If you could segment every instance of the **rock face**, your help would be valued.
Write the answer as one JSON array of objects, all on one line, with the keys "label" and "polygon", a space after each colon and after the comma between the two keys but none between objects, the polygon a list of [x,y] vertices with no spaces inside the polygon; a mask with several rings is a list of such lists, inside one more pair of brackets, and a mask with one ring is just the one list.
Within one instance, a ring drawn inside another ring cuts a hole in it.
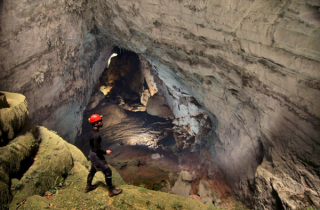
[{"label": "rock face", "polygon": [[29,103],[31,118],[69,138],[70,142],[79,130],[83,111],[95,82],[105,66],[113,44],[140,54],[146,60],[153,75],[163,82],[162,87],[176,120],[176,125],[191,130],[190,135],[197,136],[198,128],[205,126],[208,118],[213,122],[211,131],[196,138],[192,150],[202,155],[203,162],[217,163],[224,172],[229,184],[239,197],[262,209],[299,209],[312,206],[320,208],[320,183],[319,179],[320,153],[319,141],[320,137],[320,39],[319,1],[312,0],[300,1],[252,0],[236,1],[180,1],[158,0],[138,1],[108,0],[100,1],[68,0],[64,2],[52,1],[3,1],[1,3],[0,89],[24,93]]},{"label": "rock face", "polygon": [[82,1],[73,5],[69,2],[49,1],[45,2],[37,1],[29,2],[21,0],[15,2],[5,1],[0,2],[1,11],[0,56],[0,89],[24,94],[29,105],[30,117],[35,124],[41,124],[53,130],[58,131],[60,135],[72,142],[81,128],[82,114],[89,99],[93,87],[107,63],[107,58],[111,52],[108,44],[100,45],[96,36],[89,31],[93,28],[87,26],[84,19],[72,12],[83,7]]}]

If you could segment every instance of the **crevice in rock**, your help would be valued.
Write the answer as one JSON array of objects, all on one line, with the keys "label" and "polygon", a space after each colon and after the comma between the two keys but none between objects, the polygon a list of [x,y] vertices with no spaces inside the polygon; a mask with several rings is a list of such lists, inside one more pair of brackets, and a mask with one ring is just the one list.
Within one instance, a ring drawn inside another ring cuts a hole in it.
[{"label": "crevice in rock", "polygon": [[282,204],[281,200],[276,190],[272,189],[272,195],[275,200],[274,206],[273,204],[274,209],[279,210],[283,210],[285,209]]},{"label": "crevice in rock", "polygon": [[[11,179],[15,178],[20,180],[28,169],[31,167],[34,162],[34,159],[38,152],[40,143],[41,143],[41,139],[38,138],[40,138],[38,128],[33,128],[34,132],[33,133],[34,139],[36,139],[36,141],[31,145],[30,152],[30,154],[32,155],[28,156],[20,162],[20,170],[13,173],[9,173],[10,179]],[[32,128],[33,126],[30,121],[29,120],[27,121],[25,129],[27,130],[31,130]],[[30,126],[32,125],[32,127]]]}]

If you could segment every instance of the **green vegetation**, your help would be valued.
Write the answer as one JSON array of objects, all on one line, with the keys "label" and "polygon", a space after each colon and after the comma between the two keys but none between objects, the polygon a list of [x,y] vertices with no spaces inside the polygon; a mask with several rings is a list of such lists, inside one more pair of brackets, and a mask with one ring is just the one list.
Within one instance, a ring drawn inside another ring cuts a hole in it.
[{"label": "green vegetation", "polygon": [[160,202],[157,202],[156,205],[157,209],[164,210],[165,208],[165,204]]},{"label": "green vegetation", "polygon": [[181,202],[179,201],[174,201],[172,205],[173,209],[178,210],[182,210],[183,208],[182,209],[183,206]]},{"label": "green vegetation", "polygon": [[57,191],[58,190],[62,187],[64,182],[64,178],[59,178],[59,176],[57,176],[53,184],[48,191],[52,194],[56,193]]},{"label": "green vegetation", "polygon": [[146,189],[144,184],[140,184],[139,187],[140,187],[139,190],[140,193],[146,193],[147,191],[147,189]]},{"label": "green vegetation", "polygon": [[115,206],[119,207],[119,208],[124,210],[128,209],[132,209],[134,204],[134,196],[132,195],[125,195],[127,196],[122,196],[119,200],[119,201]]}]

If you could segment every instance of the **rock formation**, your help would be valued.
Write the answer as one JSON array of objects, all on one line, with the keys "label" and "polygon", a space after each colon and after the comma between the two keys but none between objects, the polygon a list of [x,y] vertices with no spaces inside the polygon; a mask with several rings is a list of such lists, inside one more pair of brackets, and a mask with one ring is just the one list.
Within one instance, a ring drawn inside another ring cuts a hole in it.
[{"label": "rock formation", "polygon": [[[26,101],[23,95],[5,92],[1,92],[0,96],[8,101],[1,103],[9,106],[1,106],[0,111],[1,133],[0,138],[8,140],[0,148],[0,208],[4,210],[9,209],[66,209],[129,209],[134,206],[141,210],[147,207],[154,208],[158,205],[161,205],[162,209],[170,209],[177,205],[189,209],[205,209],[205,205],[191,199],[186,199],[176,195],[170,195],[166,193],[152,191],[141,187],[135,187],[131,185],[126,185],[115,169],[111,165],[113,181],[114,186],[122,185],[124,190],[123,194],[109,199],[107,187],[102,173],[96,173],[93,183],[99,185],[96,189],[88,193],[84,192],[89,167],[89,163],[82,152],[78,148],[64,140],[54,132],[44,127],[35,127],[28,119],[28,110]],[[14,115],[14,119],[9,117]],[[7,133],[11,134],[8,138]]]},{"label": "rock formation", "polygon": [[[320,207],[319,151],[320,127],[320,40],[319,1],[313,0],[298,1],[253,0],[233,1],[179,0],[175,1],[163,0],[134,1],[110,0],[85,1],[81,0],[51,1],[15,1],[1,0],[0,5],[1,16],[0,49],[0,89],[25,94],[30,108],[30,116],[33,121],[56,131],[71,142],[81,130],[82,114],[88,102],[93,87],[105,67],[113,46],[133,51],[148,64],[154,77],[162,81],[163,92],[174,115],[177,127],[185,127],[195,139],[191,150],[202,155],[203,165],[207,167],[208,178],[215,172],[212,163],[218,164],[235,193],[250,204],[263,209],[296,209],[310,207]],[[202,133],[199,129],[204,125],[213,129]]]}]

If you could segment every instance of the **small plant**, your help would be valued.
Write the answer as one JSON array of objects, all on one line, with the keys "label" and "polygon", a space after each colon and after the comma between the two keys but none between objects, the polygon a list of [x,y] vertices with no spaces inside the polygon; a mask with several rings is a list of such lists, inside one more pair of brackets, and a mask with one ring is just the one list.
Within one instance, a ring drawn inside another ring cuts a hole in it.
[{"label": "small plant", "polygon": [[140,183],[139,187],[144,188],[145,186],[145,184],[141,183]]},{"label": "small plant", "polygon": [[39,178],[35,178],[33,181],[34,186],[37,186],[35,187],[39,186],[40,182]]},{"label": "small plant", "polygon": [[64,180],[64,178],[61,178],[59,181],[59,176],[57,176],[57,177],[54,182],[54,183],[49,190],[49,192],[53,194],[62,187]]},{"label": "small plant", "polygon": [[73,169],[72,167],[68,173],[68,175],[73,175]]},{"label": "small plant", "polygon": [[20,181],[18,182],[17,183],[13,185],[13,189],[16,190],[20,189],[22,185],[22,183]]},{"label": "small plant", "polygon": [[28,173],[23,177],[25,177],[25,181],[27,184],[32,177],[30,173]]},{"label": "small plant", "polygon": [[159,201],[156,205],[157,209],[164,210],[165,208],[165,204],[163,203],[159,203]]},{"label": "small plant", "polygon": [[149,206],[150,206],[151,203],[150,200],[146,200],[146,205]]},{"label": "small plant", "polygon": [[177,201],[175,201],[175,203],[174,201],[172,205],[173,209],[177,210],[181,210],[183,206],[181,202]]},{"label": "small plant", "polygon": [[147,191],[145,187],[144,189],[145,185],[143,184],[138,185],[141,187],[137,190],[142,193],[146,193]]},{"label": "small plant", "polygon": [[133,204],[134,196],[124,196],[126,197],[121,197],[119,201],[118,205],[120,208],[121,209],[131,209],[133,208]]}]

